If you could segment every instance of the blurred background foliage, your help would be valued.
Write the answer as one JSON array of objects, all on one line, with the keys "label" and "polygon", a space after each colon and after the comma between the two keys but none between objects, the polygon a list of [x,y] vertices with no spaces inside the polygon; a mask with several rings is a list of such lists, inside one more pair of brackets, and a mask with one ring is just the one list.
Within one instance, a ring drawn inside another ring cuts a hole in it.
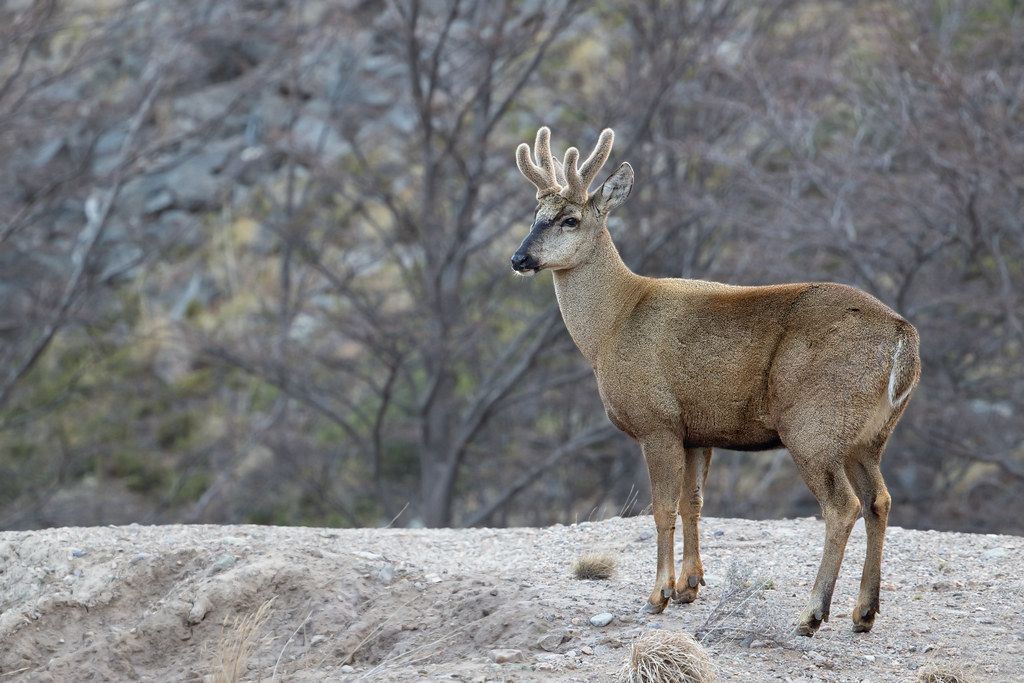
[{"label": "blurred background foliage", "polygon": [[[1017,0],[738,1],[636,0],[359,1],[355,0],[7,0],[0,16],[0,529],[86,524],[194,522],[341,525],[540,525],[642,512],[650,497],[639,449],[607,423],[591,372],[564,330],[547,276],[518,280],[507,261],[530,224],[534,190],[515,169],[513,149],[550,125],[558,154],[569,144],[589,148],[605,125],[618,133],[611,163],[630,160],[638,175],[634,194],[609,224],[626,261],[643,274],[705,278],[743,285],[831,279],[862,287],[903,313],[921,331],[924,377],[882,463],[894,500],[891,523],[911,527],[1024,533],[1024,323],[1024,5]],[[755,454],[719,453],[709,481],[705,515],[792,517],[819,511],[784,451]]]}]

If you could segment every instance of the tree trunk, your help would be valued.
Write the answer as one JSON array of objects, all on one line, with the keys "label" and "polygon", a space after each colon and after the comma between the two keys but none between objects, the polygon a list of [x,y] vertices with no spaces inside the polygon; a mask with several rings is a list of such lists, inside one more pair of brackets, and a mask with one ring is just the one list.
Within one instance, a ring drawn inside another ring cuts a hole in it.
[{"label": "tree trunk", "polygon": [[454,459],[439,450],[427,449],[434,452],[422,459],[424,466],[421,477],[422,521],[425,526],[430,528],[451,526],[452,518],[452,504],[458,467],[453,461]]}]

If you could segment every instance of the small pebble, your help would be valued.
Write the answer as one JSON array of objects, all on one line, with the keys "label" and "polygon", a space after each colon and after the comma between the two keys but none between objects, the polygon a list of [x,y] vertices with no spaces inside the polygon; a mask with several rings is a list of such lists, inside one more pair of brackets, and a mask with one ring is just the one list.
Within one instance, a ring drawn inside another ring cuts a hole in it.
[{"label": "small pebble", "polygon": [[814,662],[817,666],[823,666],[827,664],[827,660],[824,656],[819,653],[815,651],[811,651],[807,653],[807,657]]},{"label": "small pebble", "polygon": [[237,558],[230,554],[224,554],[211,566],[207,573],[211,575],[221,572],[231,567],[237,562]]},{"label": "small pebble", "polygon": [[512,649],[494,649],[489,652],[490,659],[495,663],[499,664],[511,662],[524,662],[525,658],[520,650]]},{"label": "small pebble", "polygon": [[204,595],[197,597],[188,615],[188,623],[194,625],[201,622],[213,607],[212,602]]},{"label": "small pebble", "polygon": [[600,613],[595,615],[590,618],[590,623],[596,627],[602,627],[606,626],[614,619],[614,615],[606,612],[604,613]]},{"label": "small pebble", "polygon": [[359,558],[372,561],[379,561],[384,560],[383,556],[372,552],[362,551],[357,550],[355,551],[351,551],[352,555]]},{"label": "small pebble", "polygon": [[566,634],[557,632],[550,632],[538,639],[537,644],[538,647],[548,652],[554,652],[569,638]]}]

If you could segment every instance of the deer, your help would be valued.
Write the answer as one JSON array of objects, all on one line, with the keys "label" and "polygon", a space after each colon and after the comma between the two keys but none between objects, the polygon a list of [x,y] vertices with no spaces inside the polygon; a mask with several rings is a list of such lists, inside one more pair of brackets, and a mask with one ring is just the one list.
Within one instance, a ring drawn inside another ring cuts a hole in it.
[{"label": "deer", "polygon": [[[857,601],[852,617],[854,632],[870,632],[879,611],[881,561],[891,499],[880,470],[881,455],[920,378],[919,334],[907,320],[866,292],[844,284],[825,282],[755,286],[738,286],[694,279],[645,277],[632,272],[623,261],[607,228],[608,215],[628,198],[634,182],[633,167],[623,161],[592,194],[588,189],[611,153],[615,133],[603,129],[592,153],[579,165],[579,150],[570,146],[560,161],[551,154],[549,127],[538,129],[533,148],[522,142],[515,151],[518,169],[536,188],[537,205],[530,232],[511,258],[512,270],[523,276],[550,269],[563,322],[577,347],[593,369],[609,421],[639,443],[648,470],[657,549],[655,585],[642,611],[659,615],[669,604],[693,603],[705,581],[699,546],[698,525],[714,447],[748,452],[787,448],[802,478],[819,503],[825,527],[824,549],[810,597],[794,632],[811,637],[829,617],[833,592],[851,531],[859,516],[864,518],[867,547]],[[682,521],[683,550],[678,581],[675,574],[674,539],[677,519]]]}]

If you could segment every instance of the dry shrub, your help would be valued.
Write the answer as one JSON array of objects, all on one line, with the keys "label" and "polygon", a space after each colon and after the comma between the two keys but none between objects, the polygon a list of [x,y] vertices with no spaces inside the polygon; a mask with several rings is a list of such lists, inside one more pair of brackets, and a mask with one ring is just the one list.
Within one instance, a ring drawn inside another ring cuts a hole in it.
[{"label": "dry shrub", "polygon": [[256,611],[240,619],[236,619],[229,625],[226,619],[217,648],[217,667],[213,674],[204,677],[205,683],[236,683],[247,670],[248,661],[260,644],[259,633],[272,615],[271,607],[273,598],[263,603]]},{"label": "dry shrub", "polygon": [[648,631],[638,636],[632,643],[629,658],[621,672],[621,679],[627,683],[710,683],[718,681],[717,670],[709,655],[699,642],[686,632],[680,631]]},{"label": "dry shrub", "polygon": [[614,574],[616,563],[616,558],[612,555],[608,553],[600,553],[592,552],[580,556],[576,561],[573,568],[573,573],[576,578],[582,580],[586,579],[607,580]]},{"label": "dry shrub", "polygon": [[748,565],[734,562],[729,566],[718,602],[694,632],[705,642],[722,638],[749,643],[758,640],[782,646],[786,646],[794,633],[786,615],[766,599],[767,592],[774,590],[774,578],[759,575]]}]

